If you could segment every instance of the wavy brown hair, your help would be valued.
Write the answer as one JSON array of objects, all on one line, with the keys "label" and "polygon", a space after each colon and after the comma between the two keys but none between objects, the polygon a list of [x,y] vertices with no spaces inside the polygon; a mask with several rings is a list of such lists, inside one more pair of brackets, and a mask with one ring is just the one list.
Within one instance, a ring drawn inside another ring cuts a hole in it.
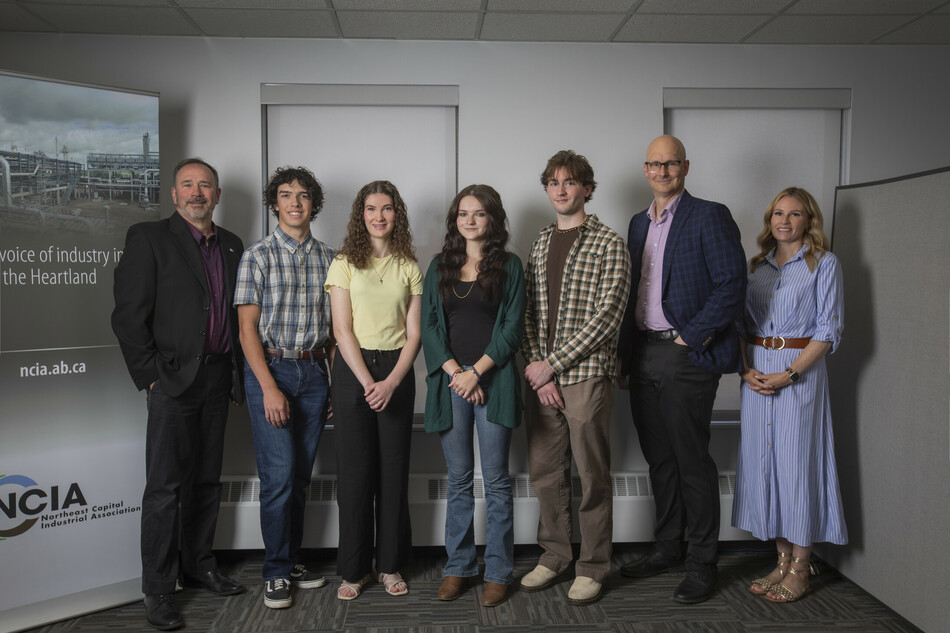
[{"label": "wavy brown hair", "polygon": [[757,239],[757,243],[761,249],[759,254],[755,255],[750,262],[750,272],[754,272],[758,265],[765,261],[766,257],[777,245],[777,241],[772,233],[771,218],[777,205],[782,198],[793,197],[801,203],[809,225],[803,235],[803,242],[807,247],[803,257],[810,271],[814,272],[817,265],[817,261],[825,252],[830,250],[829,241],[823,230],[823,217],[817,202],[807,190],[797,187],[789,187],[784,189],[772,200],[764,215],[764,227]]},{"label": "wavy brown hair", "polygon": [[547,187],[548,183],[554,176],[558,169],[563,168],[569,178],[581,181],[582,186],[591,186],[591,191],[585,198],[585,202],[589,202],[598,183],[594,180],[594,172],[589,162],[585,156],[578,154],[571,150],[561,150],[551,157],[540,176],[540,180],[543,188]]},{"label": "wavy brown hair", "polygon": [[457,194],[452,202],[446,218],[446,233],[442,250],[442,257],[437,267],[439,278],[439,291],[446,297],[460,279],[461,269],[466,261],[466,240],[459,232],[457,222],[459,207],[462,199],[468,196],[476,198],[489,219],[487,237],[478,267],[477,281],[487,301],[494,303],[500,297],[505,278],[505,266],[508,256],[506,248],[509,238],[509,233],[506,227],[507,217],[500,196],[496,190],[489,185],[473,184],[464,188]]},{"label": "wavy brown hair", "polygon": [[416,261],[406,206],[395,185],[388,181],[373,181],[360,189],[353,203],[346,234],[341,248],[336,253],[337,257],[345,258],[352,265],[358,269],[367,269],[370,265],[370,257],[372,253],[371,241],[364,217],[365,198],[373,194],[384,194],[392,199],[395,212],[394,225],[390,245],[394,258],[406,261]]}]

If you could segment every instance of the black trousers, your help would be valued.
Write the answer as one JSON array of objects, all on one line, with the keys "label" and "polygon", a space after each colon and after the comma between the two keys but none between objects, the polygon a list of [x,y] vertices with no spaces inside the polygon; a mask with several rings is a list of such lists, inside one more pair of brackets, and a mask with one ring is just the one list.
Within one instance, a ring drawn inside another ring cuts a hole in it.
[{"label": "black trousers", "polygon": [[[164,393],[159,382],[147,392],[146,483],[142,504],[141,544],[143,594],[173,593],[179,572],[194,574],[212,570],[217,567],[212,551],[221,494],[220,477],[231,380],[231,363],[226,360],[201,366],[193,384],[179,397],[171,397]],[[181,530],[179,555],[179,522]]]},{"label": "black trousers", "polygon": [[[364,390],[339,352],[331,370],[333,418],[338,473],[337,492],[339,523],[338,573],[345,581],[355,582],[373,570],[374,549],[377,572],[392,573],[405,569],[411,547],[411,530],[408,500],[408,479],[412,422],[415,396],[414,374],[411,369],[395,391],[386,409],[377,413],[371,409],[363,396]],[[395,366],[401,350],[361,350],[364,361],[374,380],[383,380]]]},{"label": "black trousers", "polygon": [[716,565],[720,518],[720,498],[717,468],[709,452],[711,413],[721,375],[696,367],[688,357],[688,348],[670,341],[643,342],[634,357],[630,378],[631,409],[643,453],[648,463],[656,504],[657,525],[655,534],[659,548],[672,557],[681,555],[681,542],[687,540],[687,566]]}]

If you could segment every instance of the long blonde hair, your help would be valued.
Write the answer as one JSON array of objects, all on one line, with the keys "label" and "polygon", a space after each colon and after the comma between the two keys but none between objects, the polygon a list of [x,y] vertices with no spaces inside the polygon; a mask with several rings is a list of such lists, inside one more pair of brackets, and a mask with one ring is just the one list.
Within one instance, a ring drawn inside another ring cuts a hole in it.
[{"label": "long blonde hair", "polygon": [[759,254],[755,255],[750,262],[750,272],[754,272],[757,266],[765,261],[767,254],[777,247],[777,241],[772,233],[771,218],[779,201],[786,197],[792,197],[796,199],[802,204],[808,223],[808,227],[803,236],[803,242],[807,247],[803,257],[810,271],[814,272],[819,258],[830,249],[829,241],[823,230],[823,217],[818,204],[814,198],[807,190],[797,187],[789,187],[779,192],[769,205],[764,216],[764,227],[757,239],[757,243],[761,249]]}]

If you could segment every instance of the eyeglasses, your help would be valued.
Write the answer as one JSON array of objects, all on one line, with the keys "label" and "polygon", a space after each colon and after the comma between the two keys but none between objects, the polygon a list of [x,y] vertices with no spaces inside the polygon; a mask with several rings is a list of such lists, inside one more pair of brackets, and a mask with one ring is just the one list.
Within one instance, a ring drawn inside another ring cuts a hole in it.
[{"label": "eyeglasses", "polygon": [[685,161],[679,160],[673,160],[664,162],[652,161],[644,163],[650,173],[655,173],[660,172],[663,167],[667,168],[668,172],[672,174],[680,172]]}]

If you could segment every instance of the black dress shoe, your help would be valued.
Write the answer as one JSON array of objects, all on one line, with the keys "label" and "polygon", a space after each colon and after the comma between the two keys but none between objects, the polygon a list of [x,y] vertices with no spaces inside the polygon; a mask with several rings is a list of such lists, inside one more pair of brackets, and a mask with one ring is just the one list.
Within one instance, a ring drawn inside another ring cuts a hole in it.
[{"label": "black dress shoe", "polygon": [[714,569],[688,569],[686,576],[674,592],[673,599],[677,602],[684,604],[694,604],[703,602],[712,597],[716,586],[717,574]]},{"label": "black dress shoe", "polygon": [[208,591],[220,595],[234,595],[243,593],[246,589],[245,586],[221,574],[218,569],[194,575],[186,574],[184,580],[186,586],[203,588]]},{"label": "black dress shoe", "polygon": [[176,605],[172,594],[154,594],[145,596],[144,601],[147,614],[147,619],[150,625],[159,630],[171,630],[179,628],[184,624]]},{"label": "black dress shoe", "polygon": [[645,578],[657,575],[665,572],[673,568],[680,566],[681,562],[679,558],[670,557],[658,550],[654,549],[651,553],[622,566],[619,572],[624,576],[634,578]]}]

